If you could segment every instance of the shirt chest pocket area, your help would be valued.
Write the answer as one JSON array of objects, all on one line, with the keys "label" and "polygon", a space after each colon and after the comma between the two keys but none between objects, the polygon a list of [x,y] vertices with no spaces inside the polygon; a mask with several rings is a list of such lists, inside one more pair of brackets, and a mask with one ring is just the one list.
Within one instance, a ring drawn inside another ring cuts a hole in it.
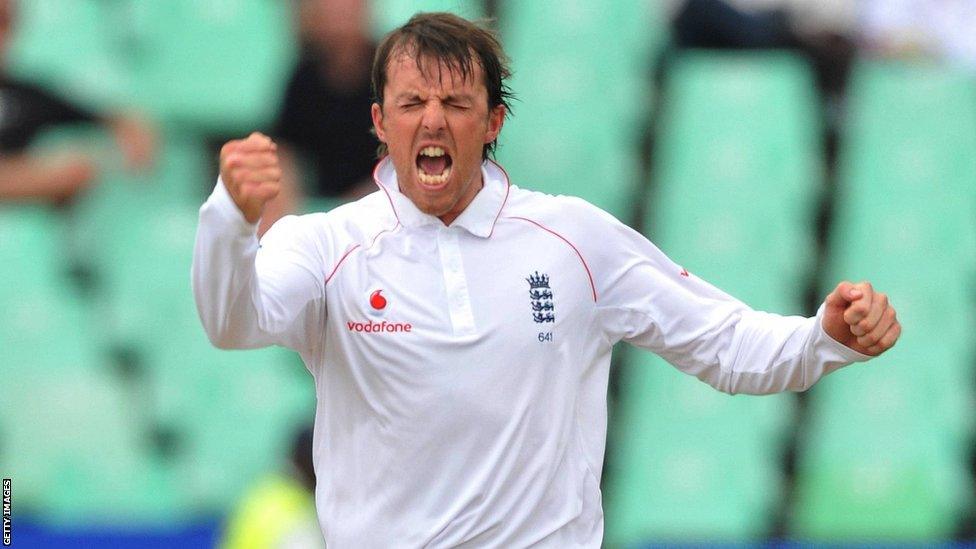
[{"label": "shirt chest pocket area", "polygon": [[477,321],[484,324],[491,334],[500,336],[499,345],[528,352],[549,354],[564,347],[571,337],[580,337],[593,307],[592,294],[586,274],[579,261],[571,262],[562,257],[557,257],[500,267],[472,278],[477,291],[472,293],[472,300],[475,307]]}]

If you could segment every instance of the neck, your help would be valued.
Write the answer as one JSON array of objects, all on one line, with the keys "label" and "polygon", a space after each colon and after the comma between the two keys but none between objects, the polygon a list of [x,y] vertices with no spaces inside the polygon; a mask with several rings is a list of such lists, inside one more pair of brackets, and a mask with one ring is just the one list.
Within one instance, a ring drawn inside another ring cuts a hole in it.
[{"label": "neck", "polygon": [[481,169],[478,169],[473,180],[465,193],[458,202],[455,208],[448,212],[438,217],[445,226],[450,226],[471,203],[484,186],[484,181]]}]

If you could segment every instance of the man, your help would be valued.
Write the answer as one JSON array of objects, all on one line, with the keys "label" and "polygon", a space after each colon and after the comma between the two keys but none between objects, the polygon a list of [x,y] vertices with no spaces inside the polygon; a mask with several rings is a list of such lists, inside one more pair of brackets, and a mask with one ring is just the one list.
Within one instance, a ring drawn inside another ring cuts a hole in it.
[{"label": "man", "polygon": [[85,151],[71,151],[52,156],[32,152],[28,150],[35,137],[44,130],[76,123],[99,123],[111,131],[128,167],[136,171],[150,168],[156,152],[156,131],[138,115],[94,112],[51,93],[34,84],[16,78],[6,72],[6,55],[16,20],[16,6],[14,0],[0,0],[0,201],[44,201],[57,203],[65,201],[87,188],[97,175],[96,159]]},{"label": "man", "polygon": [[[365,0],[304,0],[296,5],[296,25],[300,39],[301,55],[288,83],[279,113],[271,131],[278,145],[278,157],[283,172],[281,192],[265,208],[258,234],[262,234],[283,215],[303,211],[360,198],[376,190],[371,176],[375,161],[376,142],[371,132],[369,109],[372,101],[370,67],[376,46],[369,33],[369,9]],[[312,204],[304,204],[309,197]]]},{"label": "man", "polygon": [[264,205],[277,194],[280,175],[274,142],[258,134],[224,145],[217,188],[201,210],[192,279],[200,314],[210,339],[220,348],[250,348],[279,343],[298,351],[315,379],[318,397],[314,440],[319,520],[328,545],[338,547],[494,546],[599,547],[603,521],[599,486],[606,431],[606,394],[611,346],[621,339],[660,354],[679,368],[725,392],[760,393],[805,389],[826,373],[891,348],[901,331],[892,307],[866,283],[839,283],[815,318],[783,317],[754,311],[676,265],[639,234],[582,200],[530,192],[510,185],[503,169],[487,159],[507,115],[506,64],[498,42],[489,32],[450,14],[419,14],[379,45],[373,71],[373,122],[385,156],[374,170],[379,192],[325,214],[282,218],[258,244],[254,233]]}]

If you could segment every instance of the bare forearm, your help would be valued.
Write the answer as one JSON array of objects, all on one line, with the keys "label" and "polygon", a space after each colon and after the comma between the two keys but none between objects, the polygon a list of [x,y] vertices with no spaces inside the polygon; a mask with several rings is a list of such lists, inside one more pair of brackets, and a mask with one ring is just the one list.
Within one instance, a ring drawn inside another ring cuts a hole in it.
[{"label": "bare forearm", "polygon": [[24,154],[14,156],[0,157],[0,200],[17,201],[43,200],[56,201],[69,198],[88,185],[95,176],[96,170],[94,162],[86,156],[79,154],[73,154],[56,157],[39,157]]}]

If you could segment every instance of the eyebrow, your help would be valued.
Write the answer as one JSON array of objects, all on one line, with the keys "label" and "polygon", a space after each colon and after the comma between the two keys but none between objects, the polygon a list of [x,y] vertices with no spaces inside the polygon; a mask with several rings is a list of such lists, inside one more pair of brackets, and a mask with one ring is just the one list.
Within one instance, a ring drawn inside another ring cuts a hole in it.
[{"label": "eyebrow", "polygon": [[[466,93],[458,93],[456,94],[451,94],[447,95],[442,98],[443,101],[463,101],[474,102],[474,96]],[[418,99],[422,96],[418,91],[405,91],[407,92],[402,92],[396,95],[394,101]]]},{"label": "eyebrow", "polygon": [[464,101],[473,102],[474,100],[473,96],[469,94],[462,93],[460,94],[451,94],[444,97],[443,98],[444,101]]}]

